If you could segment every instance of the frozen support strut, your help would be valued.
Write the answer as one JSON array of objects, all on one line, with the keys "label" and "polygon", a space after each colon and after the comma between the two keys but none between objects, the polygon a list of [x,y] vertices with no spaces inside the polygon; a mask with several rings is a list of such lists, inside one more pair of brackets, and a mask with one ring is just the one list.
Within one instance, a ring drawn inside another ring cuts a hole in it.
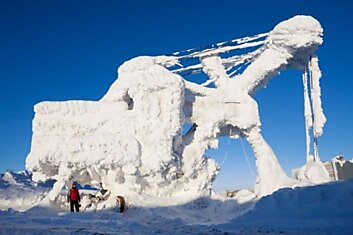
[{"label": "frozen support strut", "polygon": [[249,131],[250,132],[245,134],[247,140],[250,144],[253,150],[256,157],[257,157],[256,164],[258,172],[258,177],[257,182],[255,186],[255,193],[258,195],[266,195],[270,194],[274,191],[286,185],[291,185],[295,182],[289,178],[283,170],[278,161],[272,149],[263,138],[258,128],[254,128]]}]

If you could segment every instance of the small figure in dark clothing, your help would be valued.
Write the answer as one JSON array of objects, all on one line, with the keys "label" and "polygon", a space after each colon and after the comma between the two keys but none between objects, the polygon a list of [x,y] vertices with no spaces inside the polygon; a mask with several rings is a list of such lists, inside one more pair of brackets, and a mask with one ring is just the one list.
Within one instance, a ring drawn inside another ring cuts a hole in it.
[{"label": "small figure in dark clothing", "polygon": [[73,212],[74,212],[74,206],[76,211],[76,212],[80,212],[79,211],[80,204],[79,206],[80,199],[80,195],[78,189],[76,187],[76,183],[74,183],[73,182],[72,187],[69,191],[67,201],[70,202],[70,211]]},{"label": "small figure in dark clothing", "polygon": [[117,200],[119,207],[119,213],[121,213],[125,212],[125,208],[126,210],[125,206],[126,202],[125,204],[125,198],[121,196],[117,196]]}]

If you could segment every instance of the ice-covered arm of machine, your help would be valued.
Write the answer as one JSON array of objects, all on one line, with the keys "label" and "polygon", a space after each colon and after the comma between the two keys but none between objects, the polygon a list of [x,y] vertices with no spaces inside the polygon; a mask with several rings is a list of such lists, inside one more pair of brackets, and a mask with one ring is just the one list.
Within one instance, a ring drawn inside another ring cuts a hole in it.
[{"label": "ice-covered arm of machine", "polygon": [[316,55],[312,56],[317,48],[322,42],[322,33],[323,31],[319,22],[310,16],[299,16],[290,19],[279,24],[271,31],[264,46],[262,52],[247,68],[241,75],[236,77],[241,86],[246,88],[247,92],[251,95],[258,89],[266,85],[267,81],[284,69],[291,67],[303,69],[304,101],[306,128],[307,150],[307,157],[309,160],[310,152],[310,138],[309,130],[313,127],[314,147],[314,155],[315,159],[319,158],[317,147],[317,138],[323,134],[323,128],[326,120],[321,103],[321,94],[320,83],[321,73],[318,63],[318,59]]},{"label": "ice-covered arm of machine", "polygon": [[322,42],[322,28],[319,22],[311,16],[299,16],[290,19],[279,24],[271,31],[263,47],[263,51],[257,57],[247,68],[242,74],[237,76],[243,86],[247,89],[249,94],[253,93],[258,89],[266,85],[267,81],[280,72],[280,71],[289,67],[294,67],[296,68],[305,66],[309,59],[310,55],[314,53],[316,49]]}]

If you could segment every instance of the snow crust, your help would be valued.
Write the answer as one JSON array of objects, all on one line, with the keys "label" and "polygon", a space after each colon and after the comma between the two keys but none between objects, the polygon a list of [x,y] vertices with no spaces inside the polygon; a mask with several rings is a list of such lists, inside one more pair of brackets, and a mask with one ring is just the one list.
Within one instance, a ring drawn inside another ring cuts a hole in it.
[{"label": "snow crust", "polygon": [[[193,54],[194,57],[201,54],[201,68],[215,85],[215,88],[209,88],[187,81],[179,75],[167,69],[177,65],[180,59],[176,53],[172,56],[143,56],[132,59],[122,64],[118,70],[118,78],[112,85],[107,93],[98,101],[43,102],[35,105],[35,112],[31,150],[26,160],[26,168],[32,172],[34,181],[57,180],[49,196],[50,201],[56,201],[63,186],[69,187],[74,179],[81,184],[98,185],[102,183],[103,188],[109,189],[111,197],[107,202],[108,207],[116,195],[123,195],[136,204],[146,205],[146,198],[155,197],[169,199],[163,201],[167,205],[174,205],[212,194],[212,184],[220,169],[215,160],[204,155],[207,148],[218,148],[218,137],[225,135],[235,138],[245,138],[251,145],[257,158],[258,175],[255,190],[256,195],[261,196],[267,195],[281,188],[294,186],[299,183],[288,177],[281,167],[274,152],[261,135],[261,125],[257,103],[251,95],[266,84],[270,78],[289,67],[302,68],[310,56],[322,42],[322,29],[318,21],[309,16],[296,16],[277,25],[263,42],[244,45],[240,48],[263,44],[256,52],[252,62],[243,73],[231,78],[227,73],[220,56],[211,51]],[[319,118],[314,126],[316,135],[322,134],[324,119],[321,107],[319,80],[321,74],[315,58],[312,63],[314,96],[312,96],[315,116]],[[193,124],[193,128],[182,136],[182,126],[187,123]],[[223,50],[217,49],[217,53],[227,52],[235,47],[224,47]]]}]

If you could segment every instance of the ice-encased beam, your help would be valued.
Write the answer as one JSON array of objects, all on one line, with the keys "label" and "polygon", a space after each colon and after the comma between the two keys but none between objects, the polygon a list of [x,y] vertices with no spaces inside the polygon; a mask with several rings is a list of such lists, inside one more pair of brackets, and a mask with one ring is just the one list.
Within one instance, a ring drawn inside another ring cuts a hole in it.
[{"label": "ice-encased beam", "polygon": [[304,114],[305,126],[306,146],[306,154],[307,161],[308,163],[311,158],[310,155],[310,130],[312,127],[312,108],[309,96],[308,81],[308,75],[306,69],[304,67],[302,76],[304,91]]}]

